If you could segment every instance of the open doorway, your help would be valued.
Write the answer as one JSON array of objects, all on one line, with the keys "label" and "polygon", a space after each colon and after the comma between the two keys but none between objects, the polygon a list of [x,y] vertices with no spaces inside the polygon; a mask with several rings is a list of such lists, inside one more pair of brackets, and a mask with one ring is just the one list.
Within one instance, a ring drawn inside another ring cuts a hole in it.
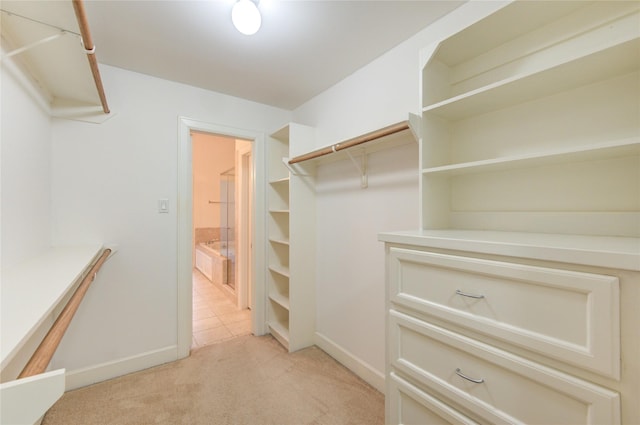
[{"label": "open doorway", "polygon": [[191,130],[193,189],[193,259],[192,301],[193,305],[193,333],[192,348],[201,347],[251,333],[251,300],[246,295],[251,293],[252,282],[250,270],[251,259],[252,175],[252,145],[251,141],[215,134]]},{"label": "open doorway", "polygon": [[236,295],[237,301],[234,308],[244,309],[250,307],[251,334],[263,335],[265,331],[264,278],[265,250],[265,209],[264,188],[265,174],[264,161],[265,155],[263,134],[254,131],[223,126],[191,119],[179,116],[178,153],[178,196],[177,273],[178,281],[177,304],[177,354],[179,359],[189,356],[193,339],[193,278],[195,262],[195,245],[193,211],[194,194],[193,177],[193,152],[192,133],[206,133],[234,139],[241,139],[246,142],[236,153],[236,170],[242,173],[241,177],[235,176],[237,184],[244,191],[233,200],[243,206],[236,205],[236,221],[244,220],[247,226],[241,226],[237,236],[246,243],[239,243],[237,249],[239,257],[246,258],[243,266],[235,266],[236,279],[250,280],[252,285],[237,285]]}]

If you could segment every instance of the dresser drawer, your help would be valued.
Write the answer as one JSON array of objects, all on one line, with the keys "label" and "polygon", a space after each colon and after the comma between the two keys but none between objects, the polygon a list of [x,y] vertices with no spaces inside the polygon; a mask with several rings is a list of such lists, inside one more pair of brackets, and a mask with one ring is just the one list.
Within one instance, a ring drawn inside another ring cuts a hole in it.
[{"label": "dresser drawer", "polygon": [[388,317],[391,373],[395,371],[408,375],[439,395],[493,423],[562,424],[620,424],[620,402],[618,393],[611,391],[448,330],[395,311],[391,310]]},{"label": "dresser drawer", "polygon": [[389,284],[389,298],[391,302],[503,340],[541,354],[617,379],[620,374],[619,283],[617,277],[435,253],[395,247],[390,247],[388,256]]},{"label": "dresser drawer", "polygon": [[392,372],[388,377],[387,388],[387,393],[384,395],[389,398],[389,406],[387,423],[409,425],[439,425],[446,424],[477,425],[478,423],[452,408],[436,398],[426,393],[419,388],[408,382]]}]

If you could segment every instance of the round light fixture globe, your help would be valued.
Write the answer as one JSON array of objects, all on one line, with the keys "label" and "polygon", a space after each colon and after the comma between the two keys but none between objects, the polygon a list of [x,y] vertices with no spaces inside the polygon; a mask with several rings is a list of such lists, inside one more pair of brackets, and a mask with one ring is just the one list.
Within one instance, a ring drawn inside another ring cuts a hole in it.
[{"label": "round light fixture globe", "polygon": [[243,34],[248,35],[253,35],[258,31],[261,25],[261,16],[256,4],[251,0],[238,0],[233,7],[232,12],[232,21],[237,30]]}]

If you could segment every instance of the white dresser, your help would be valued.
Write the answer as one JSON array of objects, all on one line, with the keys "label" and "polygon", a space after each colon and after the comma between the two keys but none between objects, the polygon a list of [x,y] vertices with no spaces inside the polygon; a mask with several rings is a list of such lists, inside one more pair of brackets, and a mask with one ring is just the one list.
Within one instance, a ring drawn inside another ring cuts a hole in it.
[{"label": "white dresser", "polygon": [[412,125],[420,146],[420,230],[380,234],[387,253],[387,331],[386,392],[387,424],[477,423],[578,424],[640,424],[640,159],[640,2],[515,1],[455,34],[422,49],[420,59],[422,115]]},{"label": "white dresser", "polygon": [[[562,424],[640,424],[639,391],[640,369],[638,295],[640,291],[640,272],[539,260],[549,248],[527,246],[532,258],[518,258],[492,254],[448,249],[441,246],[467,246],[463,239],[430,237],[427,231],[382,234],[387,254],[387,388],[387,424],[491,423]],[[517,247],[503,242],[502,251],[517,251]],[[633,257],[635,242],[629,238],[628,254]],[[499,251],[497,241],[484,251]]]}]

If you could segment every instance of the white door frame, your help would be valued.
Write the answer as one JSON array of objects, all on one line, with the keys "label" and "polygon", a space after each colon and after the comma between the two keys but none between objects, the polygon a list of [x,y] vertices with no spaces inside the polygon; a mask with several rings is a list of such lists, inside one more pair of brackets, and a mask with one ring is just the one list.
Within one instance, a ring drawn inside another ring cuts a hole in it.
[{"label": "white door frame", "polygon": [[252,269],[253,280],[251,320],[253,335],[265,335],[265,264],[266,248],[265,229],[266,211],[265,186],[266,182],[264,133],[199,121],[185,117],[178,117],[178,168],[177,197],[177,342],[178,358],[189,357],[192,340],[192,255],[193,241],[192,224],[193,180],[191,131],[198,131],[247,140],[253,142],[253,196],[252,203],[254,210],[252,225],[253,244]]},{"label": "white door frame", "polygon": [[236,211],[236,215],[237,231],[236,235],[237,241],[236,248],[236,284],[237,302],[238,308],[243,309],[252,308],[250,296],[251,274],[251,270],[250,266],[252,261],[251,248],[252,241],[251,237],[252,231],[252,224],[250,220],[251,216],[250,212],[253,207],[250,197],[253,192],[252,171],[253,155],[252,157],[253,144],[249,147],[243,148],[236,150],[236,194],[236,206],[239,207]]}]

